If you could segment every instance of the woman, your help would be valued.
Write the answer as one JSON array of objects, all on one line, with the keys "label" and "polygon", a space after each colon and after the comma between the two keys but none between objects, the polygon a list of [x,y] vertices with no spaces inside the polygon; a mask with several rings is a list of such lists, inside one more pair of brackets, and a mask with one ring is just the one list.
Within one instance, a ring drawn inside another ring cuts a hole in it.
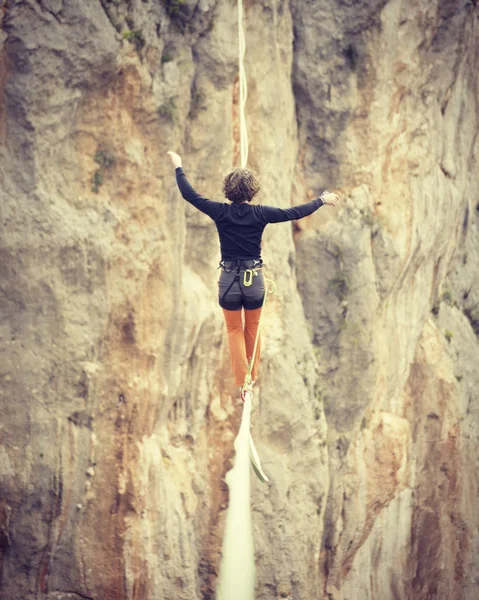
[{"label": "woman", "polygon": [[[219,281],[219,303],[223,310],[227,330],[232,370],[235,377],[236,385],[241,386],[241,395],[243,399],[246,391],[251,391],[251,387],[245,380],[253,352],[265,292],[264,277],[262,272],[261,243],[263,231],[267,224],[296,220],[311,214],[324,204],[334,206],[339,199],[336,194],[326,191],[313,201],[295,207],[284,209],[262,205],[250,205],[251,201],[261,188],[254,173],[247,169],[235,169],[225,178],[223,188],[225,196],[231,203],[209,201],[196,192],[189,183],[183,170],[181,157],[176,153],[169,150],[168,154],[175,168],[177,183],[183,198],[215,221],[219,237],[221,252],[220,266],[222,270]],[[252,383],[256,380],[260,356],[259,339],[251,374]],[[242,319],[242,309],[244,309],[244,329]]]}]

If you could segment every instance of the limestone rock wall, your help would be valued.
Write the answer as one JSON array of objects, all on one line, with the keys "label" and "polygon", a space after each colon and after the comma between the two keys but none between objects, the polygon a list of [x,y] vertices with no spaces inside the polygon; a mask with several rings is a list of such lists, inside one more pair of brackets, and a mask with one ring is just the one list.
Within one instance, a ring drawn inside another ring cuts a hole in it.
[{"label": "limestone rock wall", "polygon": [[[239,159],[236,6],[228,1],[7,1],[2,4],[0,76],[1,219],[0,422],[0,591],[4,600],[146,599],[185,600],[214,598],[227,496],[224,480],[241,411],[231,378],[221,314],[216,303],[216,268],[219,255],[214,225],[180,199],[165,152],[172,147],[183,154],[186,173],[202,194],[220,200],[222,178]],[[271,486],[252,483],[258,599],[474,599],[478,592],[478,459],[479,209],[478,12],[474,2],[405,0],[321,3],[298,0],[245,3],[250,163],[262,176],[261,202],[285,207],[302,202],[325,187],[339,189],[344,200],[338,209],[325,207],[306,221],[269,227],[264,238],[264,258],[279,290],[267,307],[261,377],[252,428]]]}]

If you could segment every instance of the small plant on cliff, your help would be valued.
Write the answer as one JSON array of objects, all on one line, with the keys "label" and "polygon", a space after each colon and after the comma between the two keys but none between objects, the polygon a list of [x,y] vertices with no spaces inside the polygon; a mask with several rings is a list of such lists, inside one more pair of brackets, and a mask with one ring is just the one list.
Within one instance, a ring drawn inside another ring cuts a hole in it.
[{"label": "small plant on cliff", "polygon": [[160,117],[174,123],[176,119],[176,105],[175,100],[172,96],[166,103],[161,105],[158,109],[158,113]]},{"label": "small plant on cliff", "polygon": [[96,193],[98,193],[100,187],[103,183],[103,176],[100,170],[98,170],[94,173],[92,183],[92,191]]},{"label": "small plant on cliff", "polygon": [[94,157],[94,161],[100,166],[93,175],[92,182],[92,188],[91,188],[94,193],[98,193],[100,187],[103,183],[105,170],[111,167],[115,164],[115,160],[113,156],[108,152],[106,150],[98,149]]},{"label": "small plant on cliff", "polygon": [[165,8],[168,15],[171,21],[181,33],[185,32],[187,21],[187,15],[186,8],[184,0],[162,0],[162,3]]},{"label": "small plant on cliff", "polygon": [[446,340],[450,343],[453,337],[453,333],[449,330],[445,330],[445,333],[444,333]]},{"label": "small plant on cliff", "polygon": [[111,154],[104,150],[98,149],[94,157],[94,161],[100,165],[100,168],[108,168],[112,167],[115,163],[115,159]]},{"label": "small plant on cliff", "polygon": [[184,4],[184,0],[162,0],[163,5],[164,5],[168,15],[171,17],[177,17],[180,12],[180,10],[183,6]]},{"label": "small plant on cliff", "polygon": [[445,289],[442,295],[442,300],[448,304],[450,304],[452,301],[452,295],[449,289]]},{"label": "small plant on cliff", "polygon": [[175,56],[171,53],[165,51],[162,55],[161,59],[161,63],[164,64],[173,61],[174,57]]},{"label": "small plant on cliff", "polygon": [[127,30],[122,33],[122,37],[131,43],[135,45],[136,50],[139,51],[145,46],[145,40],[142,33],[138,30],[134,31],[130,30]]},{"label": "small plant on cliff", "polygon": [[170,18],[171,25],[174,25],[179,32],[184,34],[186,30],[190,31],[194,30],[190,22],[190,15],[188,6],[184,0],[161,0],[161,2],[165,8],[167,14]]}]

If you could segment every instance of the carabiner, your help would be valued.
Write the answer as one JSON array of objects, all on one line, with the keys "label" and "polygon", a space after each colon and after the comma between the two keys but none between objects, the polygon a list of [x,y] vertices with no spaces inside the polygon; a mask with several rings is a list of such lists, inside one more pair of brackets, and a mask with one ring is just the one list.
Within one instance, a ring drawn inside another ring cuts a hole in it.
[{"label": "carabiner", "polygon": [[252,269],[245,269],[244,274],[243,283],[245,287],[248,287],[252,285],[253,275],[256,275],[256,272]]}]

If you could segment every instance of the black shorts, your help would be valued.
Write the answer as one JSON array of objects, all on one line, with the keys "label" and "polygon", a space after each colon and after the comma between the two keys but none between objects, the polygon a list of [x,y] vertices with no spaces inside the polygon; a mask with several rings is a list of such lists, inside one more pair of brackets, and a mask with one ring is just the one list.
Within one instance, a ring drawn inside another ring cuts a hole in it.
[{"label": "black shorts", "polygon": [[227,310],[237,311],[243,308],[247,310],[252,310],[260,308],[263,304],[265,292],[265,282],[263,273],[261,269],[252,270],[253,276],[250,271],[246,273],[246,282],[251,279],[251,285],[245,285],[245,270],[241,269],[238,277],[235,269],[229,272],[222,271],[218,282],[219,294],[219,303],[221,307]]}]

